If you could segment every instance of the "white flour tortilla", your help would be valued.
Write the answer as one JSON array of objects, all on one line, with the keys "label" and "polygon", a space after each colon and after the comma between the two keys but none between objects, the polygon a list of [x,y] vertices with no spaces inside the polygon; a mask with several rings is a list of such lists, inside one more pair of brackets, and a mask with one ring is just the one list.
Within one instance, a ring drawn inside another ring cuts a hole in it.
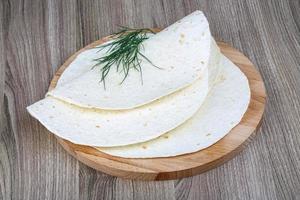
[{"label": "white flour tortilla", "polygon": [[223,70],[219,80],[209,94],[203,105],[197,113],[188,121],[179,127],[165,134],[154,140],[143,143],[121,147],[107,148],[97,148],[101,151],[116,156],[131,158],[142,158],[165,157],[173,156],[195,152],[210,146],[212,145],[221,139],[235,126],[239,123],[247,109],[250,99],[250,90],[247,79],[243,73],[229,60],[227,58],[223,57],[221,61],[223,64]]},{"label": "white flour tortilla", "polygon": [[[74,143],[78,144],[94,146],[116,146],[132,144],[146,141],[155,138],[172,129],[178,126],[195,114],[204,100],[209,90],[208,79],[208,69],[204,69],[203,77],[191,85],[181,90],[144,106],[130,110],[116,111],[109,111],[97,109],[90,109],[78,107],[56,99],[52,97],[47,97],[40,101],[35,103],[27,108],[30,114],[37,119],[49,130],[60,137],[68,140]],[[71,78],[73,75],[66,75]]]},{"label": "white flour tortilla", "polygon": [[68,66],[61,75],[57,83],[56,87],[57,87],[61,86],[87,72],[91,70],[92,66],[97,63],[96,62],[92,60],[97,58],[97,53],[98,49],[94,48],[92,48],[84,51],[78,55],[77,56]]},{"label": "white flour tortilla", "polygon": [[[91,67],[96,63],[92,60],[97,58],[97,54],[95,53],[99,50],[94,48],[93,49],[89,49],[84,51],[77,56],[69,65],[60,76],[58,81],[56,87],[60,87],[69,82],[89,71],[90,71]],[[208,63],[209,73],[210,74],[209,79],[209,84],[212,84],[215,79],[218,75],[219,68],[218,66],[218,62],[219,64],[221,54],[217,45],[214,39],[212,37],[212,45],[214,50],[213,53],[210,58]]]},{"label": "white flour tortilla", "polygon": [[[90,59],[90,65],[84,61],[71,63],[74,65],[83,65],[87,67],[88,71],[82,70],[73,74],[77,75],[85,71],[85,73],[61,85],[47,94],[73,104],[83,107],[113,110],[130,109],[143,105],[167,95],[179,90],[191,84],[199,78],[207,67],[209,62],[216,59],[214,56],[219,54],[219,49],[214,43],[211,36],[208,23],[203,13],[199,11],[195,12],[187,16],[160,32],[152,36],[143,43],[144,49],[143,54],[153,62],[157,66],[164,69],[159,69],[154,67],[147,61],[142,61],[143,79],[143,85],[141,81],[140,73],[134,70],[130,70],[128,78],[121,84],[123,77],[120,73],[116,72],[115,68],[111,70],[105,80],[106,84],[106,89],[104,89],[103,83],[99,82],[101,77],[100,68],[96,67],[94,70],[90,70],[93,64]],[[106,52],[102,51],[97,54],[98,58]],[[83,68],[74,66],[74,68]]]}]

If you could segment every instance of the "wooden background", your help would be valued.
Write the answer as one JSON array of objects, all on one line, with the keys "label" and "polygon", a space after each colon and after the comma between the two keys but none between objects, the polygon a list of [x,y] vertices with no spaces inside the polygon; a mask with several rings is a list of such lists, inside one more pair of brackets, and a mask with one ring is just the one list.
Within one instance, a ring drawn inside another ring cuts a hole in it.
[{"label": "wooden background", "polygon": [[[265,199],[300,199],[300,0],[185,0],[86,0],[51,0],[47,1],[37,0],[0,0],[0,162],[0,199],[9,199],[125,199]],[[269,97],[265,117],[258,135],[242,153],[222,166],[201,175],[174,181],[144,182],[124,180],[106,175],[83,165],[67,154],[59,145],[53,136],[26,112],[25,107],[42,98],[56,69],[73,53],[80,48],[117,30],[117,24],[139,27],[164,27],[181,18],[196,9],[200,9],[205,12],[211,25],[211,30],[216,39],[230,43],[248,56],[259,69],[264,79]]]}]

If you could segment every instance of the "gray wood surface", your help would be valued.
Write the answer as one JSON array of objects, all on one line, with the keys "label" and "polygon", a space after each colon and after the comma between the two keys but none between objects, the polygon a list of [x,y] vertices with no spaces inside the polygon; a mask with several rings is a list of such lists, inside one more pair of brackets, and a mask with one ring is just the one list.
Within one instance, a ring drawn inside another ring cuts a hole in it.
[{"label": "gray wood surface", "polygon": [[[51,0],[47,1],[35,0],[0,0],[0,199],[114,199],[254,199],[300,199],[300,0],[198,0],[87,0]],[[125,25],[139,27],[164,27],[197,9],[203,10],[208,18],[212,32],[216,39],[230,43],[248,56],[258,68],[264,79],[268,95],[268,103],[262,126],[256,137],[242,153],[222,166],[201,175],[174,181],[146,182],[123,180],[96,171],[78,162],[63,150],[52,135],[26,112],[25,107],[43,97],[54,72],[72,53],[91,42],[117,30],[117,25]]]}]

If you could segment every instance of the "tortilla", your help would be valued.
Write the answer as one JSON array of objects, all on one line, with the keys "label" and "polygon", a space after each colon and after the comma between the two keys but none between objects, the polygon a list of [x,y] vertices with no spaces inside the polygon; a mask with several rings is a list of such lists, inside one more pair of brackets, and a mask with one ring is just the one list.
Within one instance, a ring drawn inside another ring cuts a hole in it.
[{"label": "tortilla", "polygon": [[[201,11],[197,11],[185,17],[174,24],[147,39],[143,43],[142,53],[158,67],[152,66],[148,61],[142,58],[141,69],[142,67],[142,79],[140,72],[134,70],[130,70],[129,75],[121,85],[123,76],[114,69],[111,69],[105,80],[106,89],[101,81],[100,83],[101,75],[100,68],[96,67],[91,70],[93,65],[92,58],[104,56],[105,50],[97,53],[89,59],[90,65],[83,61],[79,62],[75,61],[71,65],[84,65],[88,70],[73,73],[76,74],[84,73],[50,91],[47,95],[54,97],[81,107],[114,110],[132,109],[149,103],[155,100],[168,95],[188,86],[195,82],[204,72],[210,62],[217,60],[219,52],[219,48],[215,44],[210,32],[208,23],[204,15]],[[74,67],[79,69],[80,67]]]},{"label": "tortilla", "polygon": [[98,49],[94,48],[90,49],[89,49],[82,52],[71,62],[61,75],[57,83],[57,87],[60,86],[61,86],[87,72],[91,70],[92,66],[96,64],[96,62],[92,60],[97,58],[97,53]]},{"label": "tortilla", "polygon": [[143,143],[121,147],[107,148],[96,148],[99,150],[111,155],[129,158],[143,158],[166,157],[175,156],[195,152],[208,147],[212,145],[224,137],[234,127],[240,122],[248,107],[250,100],[250,90],[247,78],[230,60],[223,56],[221,60],[222,72],[216,84],[210,92],[207,98],[197,113],[188,121],[177,128],[163,135],[156,139]]},{"label": "tortilla", "polygon": [[[77,144],[106,147],[109,146],[116,146],[132,144],[147,141],[157,137],[170,130],[175,128],[187,120],[194,115],[204,101],[209,89],[208,81],[209,77],[208,73],[209,69],[204,69],[203,77],[199,79],[193,84],[181,90],[144,106],[129,110],[117,111],[111,111],[96,109],[89,109],[76,106],[54,98],[50,96],[32,105],[27,108],[30,114],[41,122],[48,130],[62,138],[66,139]],[[72,75],[65,75],[72,78]]]}]

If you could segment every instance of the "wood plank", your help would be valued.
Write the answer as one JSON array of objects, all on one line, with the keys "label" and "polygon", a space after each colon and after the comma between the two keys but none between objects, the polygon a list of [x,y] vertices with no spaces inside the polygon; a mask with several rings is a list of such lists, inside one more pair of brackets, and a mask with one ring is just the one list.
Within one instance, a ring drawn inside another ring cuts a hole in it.
[{"label": "wood plank", "polygon": [[[78,188],[78,162],[73,158],[68,156],[57,143],[54,137],[48,134],[46,130],[28,116],[25,107],[43,96],[54,70],[51,66],[49,47],[47,31],[48,27],[46,26],[48,17],[46,10],[47,5],[41,1],[12,1],[7,3],[5,10],[7,13],[6,41],[5,75],[4,79],[5,83],[4,94],[4,121],[5,125],[1,149],[5,148],[6,153],[8,158],[1,162],[5,171],[1,172],[7,176],[4,180],[4,187],[7,193],[4,199],[78,199],[78,190],[73,188]],[[62,29],[56,37],[61,34],[65,34]],[[66,47],[73,52],[75,48]],[[77,38],[73,38],[70,42],[75,42]]]},{"label": "wood plank", "polygon": [[[191,0],[187,1],[159,0],[125,0],[93,0],[89,1],[77,0],[51,0],[46,4],[31,0],[5,0],[0,2],[0,114],[1,118],[0,129],[0,158],[1,162],[0,175],[0,199],[78,199],[79,193],[84,190],[94,198],[101,197],[101,191],[107,190],[106,197],[112,199],[130,199],[142,196],[146,199],[165,198],[170,200],[173,194],[175,199],[294,199],[299,198],[300,178],[300,136],[299,132],[300,106],[299,78],[300,74],[300,2],[296,0],[272,0],[268,1],[252,0],[237,1],[233,0]],[[173,181],[152,183],[125,181],[118,179],[102,186],[103,177],[99,173],[78,163],[63,151],[48,133],[30,118],[24,110],[25,106],[43,97],[54,71],[66,58],[85,45],[116,30],[117,23],[139,27],[164,27],[196,9],[204,10],[208,16],[213,34],[217,39],[229,43],[244,53],[257,66],[263,77],[269,97],[265,117],[260,132],[247,149],[234,159],[222,166],[199,176],[184,179],[175,182],[175,190],[172,189]],[[116,190],[107,189],[113,184]],[[47,156],[48,162],[40,161]],[[79,191],[79,185],[84,188]]]}]

